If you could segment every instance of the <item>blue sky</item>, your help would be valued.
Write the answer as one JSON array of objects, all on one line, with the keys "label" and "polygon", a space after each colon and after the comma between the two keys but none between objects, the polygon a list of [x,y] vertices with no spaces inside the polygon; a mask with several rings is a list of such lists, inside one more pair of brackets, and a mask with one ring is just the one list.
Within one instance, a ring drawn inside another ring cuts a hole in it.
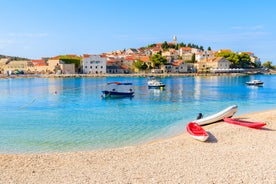
[{"label": "blue sky", "polygon": [[236,52],[241,51],[252,51],[263,61],[272,61],[276,66],[276,16],[274,12],[276,8],[276,0],[233,0],[229,1],[219,0],[199,0],[195,1],[177,0],[54,0],[0,0],[1,7],[0,14],[0,54],[18,56],[36,59],[65,54],[97,54],[114,50],[141,47],[153,43],[158,43],[171,40],[175,34],[179,42],[190,43],[201,45],[206,49],[209,45],[213,50],[224,49],[230,49]]}]

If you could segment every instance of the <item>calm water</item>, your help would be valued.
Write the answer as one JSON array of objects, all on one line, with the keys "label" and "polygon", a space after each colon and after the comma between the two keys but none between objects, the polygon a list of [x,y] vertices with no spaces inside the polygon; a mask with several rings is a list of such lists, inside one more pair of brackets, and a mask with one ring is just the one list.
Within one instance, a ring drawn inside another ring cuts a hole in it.
[{"label": "calm water", "polygon": [[[239,106],[237,115],[276,108],[276,75],[256,75],[254,76],[226,77],[168,77],[160,79],[168,86],[163,90],[148,89],[146,85],[147,79],[138,77],[82,78],[46,79],[42,78],[26,79],[12,79],[0,80],[0,153],[31,153],[89,150],[111,148],[144,143],[156,139],[177,135],[185,131],[185,126],[189,121],[194,120],[200,111],[206,116],[216,113],[223,109],[235,104]],[[133,82],[135,91],[135,97],[131,99],[100,99],[101,91],[108,81]],[[259,79],[265,82],[263,87],[248,87],[244,83],[252,79]]]}]

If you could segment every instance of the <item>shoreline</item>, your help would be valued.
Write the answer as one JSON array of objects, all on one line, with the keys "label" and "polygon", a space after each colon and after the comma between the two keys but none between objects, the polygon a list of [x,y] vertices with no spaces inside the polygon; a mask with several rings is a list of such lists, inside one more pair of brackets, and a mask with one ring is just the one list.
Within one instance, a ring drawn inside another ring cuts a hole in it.
[{"label": "shoreline", "polygon": [[238,118],[244,118],[250,121],[258,121],[267,123],[264,129],[257,130],[221,122],[209,125],[204,127],[210,136],[207,142],[199,142],[188,136],[183,126],[183,133],[177,136],[166,139],[159,140],[140,145],[104,150],[92,151],[57,153],[33,154],[0,154],[0,183],[276,183],[276,148],[275,144],[276,138],[276,109],[247,114],[239,115]]},{"label": "shoreline", "polygon": [[123,74],[30,74],[12,75],[8,76],[3,74],[0,74],[0,79],[4,79],[23,78],[87,78],[108,77],[147,77],[152,76],[159,77],[163,77],[184,76],[236,76],[257,75],[259,74],[264,75],[275,75],[276,71],[271,71],[269,72],[254,72],[234,73],[159,73],[143,73]]}]

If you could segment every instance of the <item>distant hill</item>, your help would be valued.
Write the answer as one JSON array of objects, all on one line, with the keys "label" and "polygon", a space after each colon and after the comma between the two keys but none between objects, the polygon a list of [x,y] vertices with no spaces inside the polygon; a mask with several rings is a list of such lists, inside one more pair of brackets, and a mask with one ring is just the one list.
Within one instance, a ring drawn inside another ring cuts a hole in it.
[{"label": "distant hill", "polygon": [[20,57],[15,56],[11,56],[1,55],[0,53],[0,59],[5,58],[11,58],[11,60],[29,60],[31,59]]}]

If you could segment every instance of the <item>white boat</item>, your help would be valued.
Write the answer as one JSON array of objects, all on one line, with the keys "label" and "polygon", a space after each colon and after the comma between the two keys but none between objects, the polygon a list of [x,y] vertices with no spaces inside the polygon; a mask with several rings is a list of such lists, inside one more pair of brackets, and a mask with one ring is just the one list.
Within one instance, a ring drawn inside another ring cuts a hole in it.
[{"label": "white boat", "polygon": [[102,91],[103,95],[102,97],[107,98],[116,98],[133,97],[134,95],[134,90],[132,86],[132,83],[113,82],[110,82],[106,84],[106,89]]},{"label": "white boat", "polygon": [[248,85],[263,85],[263,82],[260,80],[252,80],[248,82],[245,83]]},{"label": "white boat", "polygon": [[159,89],[160,88],[164,88],[165,86],[165,84],[163,82],[159,81],[158,80],[154,78],[150,78],[147,83],[149,88]]},{"label": "white boat", "polygon": [[234,106],[231,106],[217,113],[210,116],[208,116],[204,118],[192,121],[193,122],[198,123],[200,125],[205,125],[217,122],[223,120],[225,118],[231,117],[237,112],[238,108],[238,106],[236,105],[232,105]]}]

